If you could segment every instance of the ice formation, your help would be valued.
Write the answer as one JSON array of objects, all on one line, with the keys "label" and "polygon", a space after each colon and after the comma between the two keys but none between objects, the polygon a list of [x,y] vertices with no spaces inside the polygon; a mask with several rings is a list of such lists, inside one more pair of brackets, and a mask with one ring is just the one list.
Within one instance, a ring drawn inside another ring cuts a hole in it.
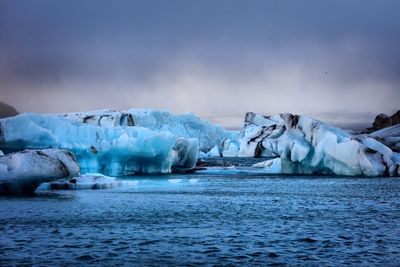
[{"label": "ice formation", "polygon": [[236,141],[233,141],[229,138],[225,138],[222,143],[222,156],[225,157],[237,157],[238,151],[239,151],[239,147]]},{"label": "ice formation", "polygon": [[208,157],[207,153],[201,152],[203,151],[199,151],[198,158],[198,159],[207,158]]},{"label": "ice formation", "polygon": [[254,164],[253,167],[257,168],[261,168],[267,173],[273,174],[277,174],[282,173],[282,163],[281,158],[274,158],[276,159],[272,159],[258,163]]},{"label": "ice formation", "polygon": [[63,178],[71,178],[79,172],[79,166],[74,157],[71,153],[65,150],[57,149],[45,149],[43,150],[26,150],[5,155],[0,157],[0,193],[7,194],[32,194],[41,183]]},{"label": "ice formation", "polygon": [[[240,145],[239,156],[281,158],[281,173],[301,173],[305,174],[320,173],[344,175],[359,175],[374,176],[389,175],[396,176],[400,175],[399,163],[395,154],[387,147],[381,143],[366,136],[354,136],[338,128],[331,126],[309,117],[289,114],[284,114],[272,116],[261,116],[250,112],[246,114],[245,125],[240,134],[239,141]],[[271,166],[276,170],[277,162],[273,162]]]},{"label": "ice formation", "polygon": [[88,173],[83,175],[77,176],[71,179],[65,179],[57,181],[42,184],[38,187],[36,192],[42,192],[52,190],[69,190],[92,189],[108,189],[117,187],[122,186],[128,183],[133,185],[133,182],[129,183],[128,181],[123,181],[118,179],[114,177],[105,176],[101,174],[97,173]]},{"label": "ice formation", "polygon": [[108,127],[125,126],[140,126],[155,131],[167,131],[179,137],[190,138],[198,138],[200,151],[206,153],[216,146],[221,149],[222,143],[225,138],[229,138],[233,141],[237,140],[238,132],[226,130],[219,126],[210,123],[197,117],[192,113],[177,115],[172,114],[167,111],[158,110],[136,109],[132,109],[125,111],[101,110],[88,112],[57,114],[60,116],[78,122]]},{"label": "ice formation", "polygon": [[176,141],[172,150],[172,170],[176,169],[181,170],[189,169],[195,166],[197,161],[197,157],[199,150],[199,144],[197,139],[193,138],[187,139],[179,137]]},{"label": "ice formation", "polygon": [[214,146],[207,154],[207,157],[221,157],[221,153],[219,149],[218,145]]},{"label": "ice formation", "polygon": [[[264,117],[253,113],[247,113],[244,126],[239,135],[234,131],[229,131],[197,118],[193,114],[175,115],[163,111],[132,109],[124,112],[105,110],[89,112],[47,115],[29,114],[21,114],[14,117],[0,119],[0,149],[9,157],[8,153],[25,149],[43,149],[52,148],[65,149],[73,153],[80,165],[81,173],[100,173],[111,176],[116,176],[140,173],[164,173],[194,168],[198,157],[266,157],[267,161],[254,165],[256,172],[301,174],[324,173],[329,174],[378,176],[385,175],[400,176],[400,154],[394,153],[391,149],[375,139],[381,141],[398,152],[400,126],[393,126],[368,135],[354,135],[306,116],[284,114]],[[28,162],[26,173],[31,165]]]},{"label": "ice formation", "polygon": [[391,148],[393,151],[400,152],[400,124],[381,129],[370,134],[369,136],[383,143],[387,146]]},{"label": "ice formation", "polygon": [[168,131],[154,131],[138,126],[132,127],[124,126],[107,127],[73,121],[53,115],[22,114],[17,116],[0,120],[0,147],[4,152],[25,149],[61,148],[71,151],[76,157],[80,165],[82,173],[101,173],[106,175],[115,176],[138,173],[166,173],[174,169],[189,169],[195,166],[198,153],[198,139],[181,138]]}]

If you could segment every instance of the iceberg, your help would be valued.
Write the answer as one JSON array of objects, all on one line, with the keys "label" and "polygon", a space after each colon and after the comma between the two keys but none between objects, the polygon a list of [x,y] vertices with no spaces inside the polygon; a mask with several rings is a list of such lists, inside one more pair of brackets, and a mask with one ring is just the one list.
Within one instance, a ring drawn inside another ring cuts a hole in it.
[{"label": "iceberg", "polygon": [[221,153],[218,147],[218,145],[217,145],[213,147],[207,154],[208,157],[221,157]]},{"label": "iceberg", "polygon": [[[165,173],[186,171],[195,167],[198,157],[245,157],[268,158],[265,162],[254,165],[255,172],[298,174],[326,174],[380,176],[387,175],[400,176],[400,154],[394,152],[399,143],[399,126],[394,126],[380,130],[369,135],[359,135],[353,134],[306,116],[287,114],[263,116],[250,112],[246,114],[244,127],[239,132],[226,130],[202,120],[192,114],[174,115],[164,111],[131,109],[127,111],[102,110],[89,112],[41,115],[29,113],[7,118],[0,119],[0,151],[6,152],[7,158],[10,153],[27,149],[50,149],[47,153],[56,153],[57,149],[63,149],[72,153],[79,164],[81,174],[98,173],[109,176],[118,176],[142,173]],[[3,176],[11,176],[3,169]]]},{"label": "iceberg", "polygon": [[226,130],[219,126],[210,123],[197,117],[192,113],[177,115],[172,114],[167,111],[159,110],[137,109],[131,109],[126,111],[102,110],[74,113],[58,114],[58,116],[77,122],[107,127],[128,126],[138,126],[159,132],[166,131],[171,133],[179,137],[188,138],[193,138],[198,139],[200,151],[206,153],[216,146],[221,150],[224,139],[228,138],[233,142],[238,140],[238,132]]},{"label": "iceberg", "polygon": [[0,120],[0,149],[6,152],[18,151],[24,149],[35,149],[56,148],[65,149],[73,153],[80,165],[81,173],[100,173],[111,176],[127,175],[137,173],[167,173],[174,169],[190,169],[194,167],[198,154],[198,140],[193,138],[185,138],[179,137],[168,131],[154,131],[138,126],[122,126],[108,127],[74,121],[54,115],[22,114]]},{"label": "iceberg", "polygon": [[274,158],[276,159],[272,159],[258,163],[254,164],[253,167],[258,168],[262,168],[266,173],[273,174],[278,174],[282,173],[282,163],[281,158]]},{"label": "iceberg", "polygon": [[196,164],[198,156],[199,151],[199,147],[198,140],[194,138],[188,139],[183,138],[179,137],[176,141],[172,150],[172,171],[177,170],[185,170],[192,169]]},{"label": "iceberg", "polygon": [[387,127],[369,134],[369,137],[371,137],[381,142],[392,149],[392,151],[399,152],[400,152],[400,124],[389,127]]},{"label": "iceberg", "polygon": [[133,181],[123,181],[116,178],[107,176],[97,173],[88,173],[86,174],[77,176],[71,179],[64,179],[47,183],[43,183],[37,188],[36,192],[44,192],[52,190],[74,190],[97,189],[109,189],[118,187],[126,185],[130,185],[134,186],[138,184]]},{"label": "iceberg", "polygon": [[[240,133],[239,140],[240,148],[237,156],[244,157],[259,157],[280,158],[280,172],[291,174],[309,174],[320,173],[325,174],[379,176],[388,175],[399,176],[400,172],[398,158],[390,148],[370,137],[361,135],[356,136],[312,118],[305,116],[287,114],[263,116],[250,112],[245,116],[245,124]],[[278,166],[279,160],[265,163],[265,167],[269,167],[274,171],[279,170]]]},{"label": "iceberg", "polygon": [[239,151],[239,147],[237,143],[238,142],[233,141],[229,138],[225,138],[222,143],[222,156],[225,157],[237,157]]},{"label": "iceberg", "polygon": [[26,150],[5,155],[0,157],[0,194],[33,194],[37,187],[42,183],[63,178],[71,178],[79,172],[79,166],[74,156],[69,151],[58,149],[46,149],[42,150]]}]

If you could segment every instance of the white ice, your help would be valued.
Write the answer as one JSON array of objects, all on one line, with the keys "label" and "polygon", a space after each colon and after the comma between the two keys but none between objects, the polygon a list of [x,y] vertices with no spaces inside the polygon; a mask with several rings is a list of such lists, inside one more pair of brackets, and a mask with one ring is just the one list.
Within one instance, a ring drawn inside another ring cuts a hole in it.
[{"label": "white ice", "polygon": [[43,192],[51,190],[71,190],[94,189],[109,189],[118,187],[123,186],[136,186],[138,182],[136,181],[127,181],[103,175],[99,173],[88,173],[86,174],[77,176],[72,179],[65,179],[57,181],[42,184],[37,188],[36,192]]},{"label": "white ice", "polygon": [[225,157],[237,157],[239,151],[239,147],[237,143],[237,141],[234,141],[229,138],[225,138],[222,143],[222,156]]},{"label": "white ice", "polygon": [[274,158],[276,159],[272,159],[258,163],[254,164],[253,167],[257,168],[261,168],[267,173],[273,174],[277,174],[282,173],[282,163],[280,158]]},{"label": "white ice", "polygon": [[240,134],[239,141],[240,145],[239,156],[272,157],[280,157],[282,173],[301,173],[305,174],[322,173],[345,175],[363,175],[368,176],[399,175],[399,164],[393,154],[392,150],[374,139],[364,136],[354,136],[338,128],[328,125],[310,117],[288,114],[284,114],[264,117],[253,113],[247,113],[245,121],[245,125]]},{"label": "white ice", "polygon": [[208,157],[221,157],[221,153],[219,148],[217,144],[216,146],[213,147],[207,154]]},{"label": "white ice", "polygon": [[108,127],[125,126],[140,126],[157,132],[166,131],[171,133],[179,137],[188,138],[193,138],[198,139],[200,151],[206,153],[216,146],[221,149],[222,143],[225,138],[229,138],[233,141],[237,141],[238,132],[226,130],[219,126],[210,123],[198,117],[191,113],[175,115],[163,110],[135,109],[124,111],[102,110],[95,111],[74,113],[58,114],[60,116],[78,122]]},{"label": "white ice", "polygon": [[381,129],[370,134],[369,136],[376,139],[392,149],[393,151],[400,152],[400,124]]},{"label": "white ice", "polygon": [[41,183],[63,178],[71,178],[79,172],[79,166],[74,157],[71,153],[65,150],[57,149],[46,149],[42,150],[26,150],[5,155],[0,157],[0,193],[11,193],[16,194],[33,193],[35,190]]}]

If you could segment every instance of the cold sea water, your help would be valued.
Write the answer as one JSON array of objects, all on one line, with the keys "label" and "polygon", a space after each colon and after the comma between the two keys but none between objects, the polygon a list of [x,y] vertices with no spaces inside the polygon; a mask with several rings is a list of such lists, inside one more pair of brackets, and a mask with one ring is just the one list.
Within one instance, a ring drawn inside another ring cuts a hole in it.
[{"label": "cold sea water", "polygon": [[118,265],[132,266],[159,265],[317,265],[400,266],[400,178],[371,178],[279,176],[246,173],[212,172],[155,176],[135,176],[122,178],[128,183],[119,188],[96,190],[58,191],[33,197],[0,197],[0,266],[33,265],[39,266],[80,265],[109,266]]}]

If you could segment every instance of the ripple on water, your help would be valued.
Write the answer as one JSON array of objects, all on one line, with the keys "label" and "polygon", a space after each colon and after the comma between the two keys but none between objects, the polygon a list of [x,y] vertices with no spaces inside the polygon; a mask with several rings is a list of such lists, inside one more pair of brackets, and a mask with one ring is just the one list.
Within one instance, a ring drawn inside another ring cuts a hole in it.
[{"label": "ripple on water", "polygon": [[[56,194],[50,197],[22,198],[0,198],[0,266],[17,265],[38,265],[43,266],[66,265],[96,265],[109,266],[133,263],[140,265],[191,265],[202,264],[217,265],[221,264],[234,265],[325,265],[368,265],[395,266],[400,264],[400,229],[398,225],[400,218],[400,179],[314,178],[293,177],[289,179],[260,176],[233,175],[229,177],[193,174],[160,178],[157,186],[140,187],[140,180],[135,188],[112,190],[87,190]],[[191,182],[185,179],[196,179]]]},{"label": "ripple on water", "polygon": [[160,242],[159,240],[145,240],[147,241],[143,241],[137,244],[140,246],[143,246],[156,244]]},{"label": "ripple on water", "polygon": [[96,259],[97,258],[89,254],[84,254],[82,255],[81,255],[75,258],[78,260],[85,261],[91,261]]},{"label": "ripple on water", "polygon": [[302,238],[298,239],[298,241],[306,243],[314,243],[318,242],[317,240],[309,237],[304,237],[306,238]]}]

